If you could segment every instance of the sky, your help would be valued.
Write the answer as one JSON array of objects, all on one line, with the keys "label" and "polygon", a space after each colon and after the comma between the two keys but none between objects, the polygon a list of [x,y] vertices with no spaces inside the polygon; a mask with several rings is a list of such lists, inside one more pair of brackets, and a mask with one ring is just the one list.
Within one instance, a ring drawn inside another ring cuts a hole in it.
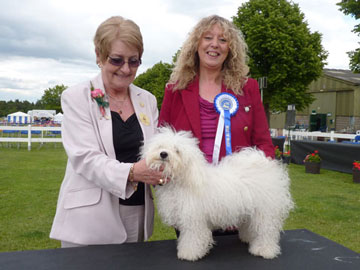
[{"label": "sky", "polygon": [[[144,52],[141,65],[138,70],[138,75],[144,72],[160,61],[170,63],[173,56],[180,47],[194,26],[201,18],[211,15],[216,14],[231,20],[237,13],[238,9],[245,0],[105,0],[97,1],[77,0],[0,0],[0,100],[8,101],[17,99],[35,102],[40,99],[46,89],[59,85],[71,86],[90,79],[97,75],[99,71],[95,61],[93,38],[98,25],[111,16],[119,15],[132,20],[139,25],[143,36],[144,46]],[[352,30],[357,22],[350,16],[344,15],[335,4],[341,0],[294,0],[305,15],[305,20],[308,24],[311,32],[317,31],[322,34],[322,45],[329,54],[325,68],[340,69],[349,69],[349,59],[346,53],[358,47],[359,38]]]}]

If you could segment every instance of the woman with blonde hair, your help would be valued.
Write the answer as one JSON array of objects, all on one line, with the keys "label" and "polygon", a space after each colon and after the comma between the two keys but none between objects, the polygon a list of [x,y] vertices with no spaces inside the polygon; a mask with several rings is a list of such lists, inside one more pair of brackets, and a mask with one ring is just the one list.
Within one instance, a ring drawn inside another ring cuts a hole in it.
[{"label": "woman with blonde hair", "polygon": [[198,74],[201,59],[199,57],[198,47],[200,42],[201,42],[200,37],[211,28],[215,25],[220,27],[222,29],[224,37],[220,42],[224,42],[225,36],[228,41],[227,45],[229,49],[226,59],[222,62],[222,66],[220,72],[225,84],[237,94],[241,94],[243,85],[246,81],[249,69],[247,65],[247,46],[240,31],[229,21],[219,16],[215,15],[202,19],[190,34],[188,38],[184,43],[179,55],[173,72],[170,78],[170,83],[176,84],[173,90],[185,88]]},{"label": "woman with blonde hair", "polygon": [[[274,158],[274,147],[271,139],[268,125],[261,99],[257,81],[248,77],[249,69],[247,65],[247,46],[241,33],[232,22],[217,15],[213,15],[202,19],[194,28],[183,45],[166,89],[160,113],[159,124],[170,124],[177,130],[190,130],[199,140],[199,146],[206,156],[207,160],[211,163],[217,164],[219,160],[227,154],[245,147],[255,147],[261,150],[270,158]],[[228,111],[227,104],[231,107]]]},{"label": "woman with blonde hair", "polygon": [[[247,63],[247,46],[240,31],[229,21],[217,15],[213,15],[202,19],[195,27],[183,45],[166,88],[159,118],[159,125],[171,125],[177,130],[185,130],[192,131],[193,135],[198,138],[200,147],[209,162],[215,165],[226,155],[245,147],[255,147],[261,150],[270,158],[274,158],[274,150],[265,113],[260,96],[258,84],[256,80],[247,77],[249,70]],[[213,235],[220,235],[237,233],[234,227],[224,231],[215,231]]]}]

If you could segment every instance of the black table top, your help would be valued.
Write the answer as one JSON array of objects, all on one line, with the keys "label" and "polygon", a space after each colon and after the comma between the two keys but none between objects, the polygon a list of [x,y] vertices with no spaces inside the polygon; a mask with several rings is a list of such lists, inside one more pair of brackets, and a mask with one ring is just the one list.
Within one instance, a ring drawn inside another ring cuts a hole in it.
[{"label": "black table top", "polygon": [[275,259],[269,260],[253,256],[248,251],[248,246],[238,240],[236,235],[215,237],[216,244],[207,256],[197,262],[179,261],[176,256],[176,240],[169,240],[140,243],[133,243],[118,245],[91,246],[74,248],[43,250],[10,252],[0,253],[0,269],[48,269],[75,269],[79,270],[84,269],[150,269],[159,270],[168,269],[172,270],[183,269],[189,270],[196,269],[216,270],[233,269],[259,269],[274,270],[284,269],[288,270],[299,269],[303,270],[320,269],[330,270],[335,269],[343,270],[352,269],[360,269],[360,254],[305,229],[285,231],[281,237],[282,255]]}]

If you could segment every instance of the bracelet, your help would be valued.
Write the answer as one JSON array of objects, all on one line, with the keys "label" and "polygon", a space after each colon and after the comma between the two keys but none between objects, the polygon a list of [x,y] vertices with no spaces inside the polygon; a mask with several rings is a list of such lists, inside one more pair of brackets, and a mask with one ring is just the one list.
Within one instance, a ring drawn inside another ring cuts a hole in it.
[{"label": "bracelet", "polygon": [[133,163],[130,168],[129,175],[128,179],[131,184],[133,185],[133,189],[136,191],[138,187],[138,183],[136,181],[134,184],[134,167],[135,163]]},{"label": "bracelet", "polygon": [[128,180],[131,182],[135,181],[134,180],[134,167],[135,163],[133,163],[130,168]]}]

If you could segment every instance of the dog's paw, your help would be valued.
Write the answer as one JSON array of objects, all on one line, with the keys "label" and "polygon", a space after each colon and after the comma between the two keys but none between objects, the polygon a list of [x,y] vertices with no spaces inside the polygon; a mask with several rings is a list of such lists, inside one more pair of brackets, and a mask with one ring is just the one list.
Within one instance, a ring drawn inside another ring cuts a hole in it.
[{"label": "dog's paw", "polygon": [[277,244],[270,245],[268,244],[250,244],[249,251],[252,254],[256,256],[260,256],[266,259],[273,259],[280,255],[280,246]]},{"label": "dog's paw", "polygon": [[178,258],[182,260],[195,261],[204,257],[209,251],[212,247],[214,243],[211,230],[203,226],[204,227],[199,226],[196,231],[191,231],[183,229],[180,233],[180,237],[178,238],[177,245],[177,254]]},{"label": "dog's paw", "polygon": [[206,255],[205,253],[203,254],[202,254],[198,252],[197,253],[192,251],[188,249],[180,249],[182,250],[178,250],[177,255],[178,259],[183,260],[192,261],[196,261],[200,259]]},{"label": "dog's paw", "polygon": [[178,242],[177,253],[178,258],[182,260],[195,261],[200,259],[204,257],[209,251],[212,245],[212,241],[211,243],[209,238],[208,241],[195,241],[200,239],[198,239],[192,238],[193,241],[186,239],[186,241],[183,240]]}]

